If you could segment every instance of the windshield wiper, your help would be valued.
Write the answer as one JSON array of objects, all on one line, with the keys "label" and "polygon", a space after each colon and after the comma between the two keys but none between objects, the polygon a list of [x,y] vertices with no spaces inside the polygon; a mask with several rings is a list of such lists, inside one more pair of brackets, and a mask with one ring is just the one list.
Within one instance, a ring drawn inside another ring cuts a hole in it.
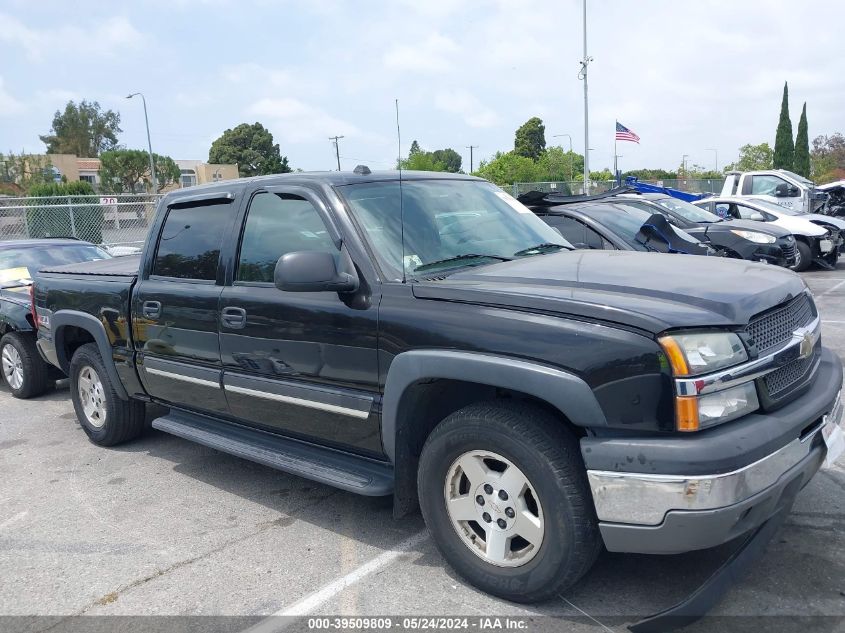
[{"label": "windshield wiper", "polygon": [[551,243],[542,243],[529,248],[523,249],[514,253],[514,257],[517,257],[529,254],[535,251],[538,253],[548,252],[550,249],[554,249],[558,250],[563,249],[571,250],[566,245]]},{"label": "windshield wiper", "polygon": [[467,260],[480,259],[493,259],[501,261],[511,261],[512,258],[503,256],[488,254],[471,254],[463,254],[447,258],[424,264],[415,268],[413,272],[418,272],[428,270],[439,266],[445,264]]}]

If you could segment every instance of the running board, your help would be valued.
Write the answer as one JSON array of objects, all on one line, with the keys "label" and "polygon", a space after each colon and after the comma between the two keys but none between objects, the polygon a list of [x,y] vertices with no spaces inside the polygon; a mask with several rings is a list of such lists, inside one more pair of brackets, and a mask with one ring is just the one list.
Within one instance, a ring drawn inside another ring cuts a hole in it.
[{"label": "running board", "polygon": [[393,491],[393,468],[388,464],[316,446],[257,430],[193,414],[173,410],[167,415],[153,420],[152,426],[157,429],[212,448],[289,473],[355,493],[370,496],[390,495]]}]

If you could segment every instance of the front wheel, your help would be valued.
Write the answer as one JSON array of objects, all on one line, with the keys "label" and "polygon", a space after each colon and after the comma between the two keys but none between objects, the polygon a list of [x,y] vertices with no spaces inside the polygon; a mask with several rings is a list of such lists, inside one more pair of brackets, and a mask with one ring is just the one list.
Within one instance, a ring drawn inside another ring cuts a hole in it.
[{"label": "front wheel", "polygon": [[144,429],[145,408],[144,403],[134,400],[123,400],[117,393],[106,370],[102,358],[96,345],[90,342],[78,348],[72,358],[69,371],[71,397],[77,417],[83,429],[93,443],[103,446],[111,446],[137,437]]},{"label": "front wheel", "polygon": [[455,570],[474,585],[491,594],[517,602],[533,602],[550,598],[574,584],[590,569],[602,545],[577,441],[563,423],[541,408],[517,402],[472,404],[444,419],[430,435],[422,452],[418,475],[418,489],[422,513],[440,551]]},{"label": "front wheel", "polygon": [[4,379],[14,397],[24,399],[34,397],[42,394],[47,390],[49,385],[47,364],[43,361],[37,351],[34,336],[25,333],[15,332],[9,332],[0,339],[0,364]]},{"label": "front wheel", "polygon": [[801,272],[807,270],[812,263],[812,252],[810,246],[804,242],[796,239],[796,251],[795,255],[796,259],[792,269],[797,272]]}]

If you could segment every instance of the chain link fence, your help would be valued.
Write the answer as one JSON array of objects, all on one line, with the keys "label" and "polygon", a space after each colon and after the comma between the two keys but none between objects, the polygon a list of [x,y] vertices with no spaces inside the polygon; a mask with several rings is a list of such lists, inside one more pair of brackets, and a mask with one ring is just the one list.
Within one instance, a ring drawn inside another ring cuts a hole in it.
[{"label": "chain link fence", "polygon": [[114,253],[125,253],[141,247],[145,239],[161,195],[145,194],[124,194],[111,196],[68,196],[46,197],[0,197],[0,241],[50,237],[71,237],[106,246]]},{"label": "chain link fence", "polygon": [[[561,193],[565,195],[580,195],[584,193],[584,181],[556,181],[554,182],[533,182],[515,183],[505,186],[504,190],[510,190],[514,197],[533,191],[548,193]],[[681,190],[690,193],[707,193],[718,194],[721,190],[725,179],[673,179],[659,181],[655,180],[644,180],[640,182]],[[590,186],[590,194],[598,194],[606,192],[616,186],[616,181],[593,181]]]}]

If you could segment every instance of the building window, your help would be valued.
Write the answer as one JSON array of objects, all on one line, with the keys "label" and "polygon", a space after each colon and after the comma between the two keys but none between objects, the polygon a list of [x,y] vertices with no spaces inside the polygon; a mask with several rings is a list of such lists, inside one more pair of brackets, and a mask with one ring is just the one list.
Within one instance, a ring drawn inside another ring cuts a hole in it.
[{"label": "building window", "polygon": [[197,179],[196,174],[194,170],[190,170],[182,169],[181,172],[181,187],[183,188],[195,186],[197,183]]},{"label": "building window", "polygon": [[93,175],[80,175],[78,180],[82,181],[87,182],[92,185],[92,186],[96,184],[96,177]]}]

